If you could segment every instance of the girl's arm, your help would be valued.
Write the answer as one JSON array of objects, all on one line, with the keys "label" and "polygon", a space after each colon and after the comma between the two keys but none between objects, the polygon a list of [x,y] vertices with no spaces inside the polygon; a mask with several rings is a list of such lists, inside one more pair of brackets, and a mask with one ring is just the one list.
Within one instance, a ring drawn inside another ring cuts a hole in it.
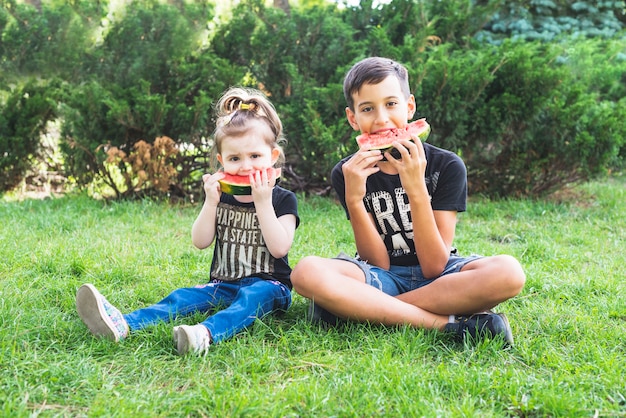
[{"label": "girl's arm", "polygon": [[205,200],[201,210],[192,227],[192,241],[193,245],[200,249],[208,248],[215,239],[216,231],[216,224],[217,206],[219,202],[221,193],[218,181],[225,175],[221,172],[211,175],[206,173],[203,177],[205,194],[206,194]]},{"label": "girl's arm", "polygon": [[[272,197],[273,191],[276,181],[276,170],[261,170],[251,176],[251,180],[252,194],[259,224],[266,246],[274,258],[281,258],[287,255],[290,249],[294,239],[296,226],[296,217],[292,214],[281,215],[278,219],[273,206]],[[268,178],[268,171],[270,174]]]},{"label": "girl's arm", "polygon": [[257,215],[264,241],[269,251],[274,258],[281,258],[287,255],[293,242],[296,228],[296,217],[292,214],[283,215],[277,218],[272,207],[270,208],[257,209]]}]

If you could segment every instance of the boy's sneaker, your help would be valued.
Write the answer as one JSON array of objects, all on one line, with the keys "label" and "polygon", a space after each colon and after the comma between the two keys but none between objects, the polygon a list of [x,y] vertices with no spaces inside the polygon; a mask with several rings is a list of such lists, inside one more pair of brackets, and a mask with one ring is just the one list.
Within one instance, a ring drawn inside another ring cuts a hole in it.
[{"label": "boy's sneaker", "polygon": [[322,316],[321,308],[311,300],[309,300],[308,310],[307,317],[310,322],[317,323],[321,321],[322,321],[321,314]]},{"label": "boy's sneaker", "polygon": [[514,339],[513,338],[512,330],[509,323],[508,319],[504,313],[499,313],[495,314],[497,315],[501,318],[504,323],[505,327],[505,331],[504,336],[506,342],[509,346],[513,346]]},{"label": "boy's sneaker", "polygon": [[173,338],[179,355],[184,355],[188,353],[201,354],[205,354],[208,350],[211,343],[208,329],[203,324],[199,324],[192,326],[184,325],[173,327]]},{"label": "boy's sneaker", "polygon": [[84,284],[78,289],[76,297],[76,306],[79,316],[92,333],[97,336],[105,337],[116,342],[127,337],[129,332],[129,328],[127,323],[120,311],[108,302],[104,296],[91,284]]},{"label": "boy's sneaker", "polygon": [[458,341],[463,341],[468,334],[471,338],[476,339],[484,337],[495,338],[500,335],[509,346],[513,346],[513,335],[508,320],[504,314],[490,312],[486,313],[480,313],[467,316],[458,315],[454,317],[454,322],[448,323],[443,330],[454,333]]},{"label": "boy's sneaker", "polygon": [[339,325],[345,321],[316,304],[312,299],[309,302],[307,317],[310,322],[315,323],[321,324],[325,326],[330,326],[334,327]]}]

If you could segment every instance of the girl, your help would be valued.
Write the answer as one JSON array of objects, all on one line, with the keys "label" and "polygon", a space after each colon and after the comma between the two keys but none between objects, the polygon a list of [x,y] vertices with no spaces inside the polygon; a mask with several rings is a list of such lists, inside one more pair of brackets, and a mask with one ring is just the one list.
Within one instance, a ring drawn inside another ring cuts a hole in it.
[{"label": "girl", "polygon": [[[291,303],[290,268],[287,257],[299,220],[295,194],[276,185],[279,171],[274,167],[285,159],[280,144],[284,141],[281,122],[274,107],[261,92],[253,89],[232,88],[224,93],[217,106],[217,121],[214,136],[214,153],[223,170],[203,175],[205,202],[192,228],[192,242],[199,249],[207,248],[215,241],[209,282],[192,288],[182,288],[174,291],[159,303],[124,315],[106,300],[92,284],[85,284],[78,289],[76,303],[79,315],[93,334],[118,341],[145,327],[198,312],[212,313],[204,322],[194,325],[181,325],[173,328],[173,338],[179,354],[206,352],[210,345],[227,339],[251,325],[255,320],[277,310],[287,310]],[[222,192],[219,182],[226,174],[248,176],[251,187],[251,195],[235,196]]]}]

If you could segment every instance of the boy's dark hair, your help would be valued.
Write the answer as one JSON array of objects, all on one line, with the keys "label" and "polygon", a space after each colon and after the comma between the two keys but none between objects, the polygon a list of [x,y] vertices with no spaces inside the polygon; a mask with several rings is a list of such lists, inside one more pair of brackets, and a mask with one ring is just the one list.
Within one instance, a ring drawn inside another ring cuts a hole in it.
[{"label": "boy's dark hair", "polygon": [[395,76],[399,80],[402,91],[408,99],[410,95],[410,89],[408,79],[408,71],[403,65],[389,58],[377,57],[369,57],[358,62],[349,70],[344,79],[343,88],[345,98],[349,108],[354,112],[354,102],[353,95],[359,92],[362,86],[366,84],[377,84],[381,82],[386,78],[390,76]]}]

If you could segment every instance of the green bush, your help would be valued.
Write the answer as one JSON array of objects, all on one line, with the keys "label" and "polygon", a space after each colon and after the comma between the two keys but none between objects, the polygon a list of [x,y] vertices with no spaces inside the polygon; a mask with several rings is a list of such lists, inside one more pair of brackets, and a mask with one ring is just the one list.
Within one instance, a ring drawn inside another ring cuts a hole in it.
[{"label": "green bush", "polygon": [[[212,105],[223,91],[234,84],[263,89],[276,106],[283,121],[288,142],[286,148],[285,185],[295,190],[327,192],[329,171],[338,159],[356,150],[355,134],[346,122],[341,84],[345,73],[355,61],[371,55],[385,55],[407,65],[418,106],[418,116],[427,118],[434,129],[429,142],[460,153],[468,165],[471,192],[492,195],[538,195],[624,166],[624,98],[626,94],[626,51],[623,46],[624,25],[618,13],[624,2],[603,2],[593,9],[588,2],[528,0],[453,0],[449,1],[395,0],[375,8],[373,0],[340,9],[335,3],[313,0],[292,5],[289,15],[261,0],[242,0],[228,13],[216,18],[213,3],[201,1],[177,2],[136,2],[112,13],[106,3],[42,1],[34,5],[8,0],[0,8],[0,106],[4,136],[18,142],[14,121],[30,121],[40,108],[18,105],[20,87],[34,74],[46,81],[57,75],[64,83],[40,92],[40,105],[55,103],[62,128],[61,146],[67,173],[79,187],[103,185],[122,197],[153,195],[188,196],[202,193],[199,179],[209,168],[207,153],[213,128]],[[169,185],[136,177],[143,171],[126,160],[140,142],[145,149],[155,149],[155,139],[170,137],[177,145],[166,161],[177,169],[175,177],[167,167]],[[5,171],[23,172],[32,161],[23,155],[35,155],[36,133],[16,149],[3,145]],[[560,34],[550,42],[526,41],[536,29]],[[573,17],[590,29],[571,41],[570,37],[581,27],[568,23]],[[112,148],[124,154],[106,163]],[[524,26],[521,18],[533,18],[531,25]],[[5,187],[19,180],[15,173]],[[517,35],[517,43],[505,39]],[[551,18],[560,26],[550,27]],[[602,34],[594,35],[593,24]]]},{"label": "green bush", "polygon": [[37,7],[12,0],[2,1],[0,12],[0,26],[2,41],[0,45],[0,69],[4,72],[6,77],[14,81],[19,80],[26,76],[38,76],[46,78],[57,76],[69,80],[80,76],[80,70],[85,51],[90,49],[100,25],[101,19],[106,13],[102,3],[85,0],[39,4]]},{"label": "green bush", "polygon": [[0,110],[0,191],[7,191],[18,185],[35,162],[40,158],[41,134],[45,132],[47,122],[54,119],[57,111],[55,103],[50,94],[54,87],[43,83],[39,83],[35,81],[29,81],[26,85],[11,92],[5,104]]},{"label": "green bush", "polygon": [[211,106],[222,91],[242,78],[244,71],[200,48],[197,33],[189,28],[210,16],[210,10],[197,5],[181,11],[173,6],[150,2],[135,4],[104,36],[102,44],[90,53],[85,65],[85,81],[70,88],[64,98],[62,115],[64,119],[61,148],[67,156],[67,170],[81,187],[96,181],[103,183],[117,196],[162,194],[163,188],[153,189],[150,182],[141,182],[145,186],[140,190],[120,186],[120,179],[115,176],[119,170],[122,177],[136,176],[127,164],[106,165],[107,152],[112,146],[129,154],[139,140],[151,144],[159,137],[168,136],[176,142],[179,148],[174,163],[179,175],[172,179],[168,193],[178,196],[184,196],[196,187],[202,171],[207,169],[206,144],[211,128]]},{"label": "green bush", "polygon": [[557,44],[521,43],[506,43],[499,47],[450,52],[444,47],[432,51],[425,65],[423,79],[417,94],[418,110],[428,117],[433,127],[430,143],[459,152],[467,164],[471,192],[495,196],[528,195],[540,195],[560,188],[569,183],[590,178],[601,173],[617,158],[625,130],[619,118],[625,112],[613,101],[601,99],[587,82],[592,80],[579,78],[566,63],[557,63],[568,48]]},{"label": "green bush", "polygon": [[574,36],[578,38],[611,38],[617,36],[623,38],[623,31],[626,20],[626,3],[622,1],[549,0],[525,0],[521,1],[502,2],[498,10],[483,30],[478,35],[479,39],[494,43],[498,43],[508,39],[532,41],[555,41],[565,36]]}]

